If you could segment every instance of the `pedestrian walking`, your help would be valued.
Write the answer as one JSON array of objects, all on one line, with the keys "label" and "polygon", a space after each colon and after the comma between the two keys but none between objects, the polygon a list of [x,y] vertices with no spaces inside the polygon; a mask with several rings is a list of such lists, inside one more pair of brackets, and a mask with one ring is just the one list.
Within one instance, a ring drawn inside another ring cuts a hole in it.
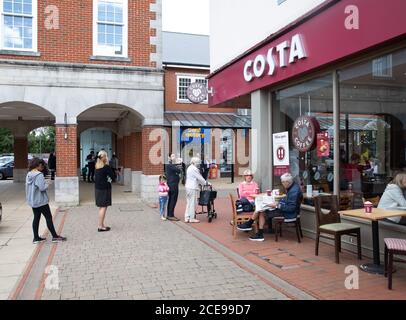
[{"label": "pedestrian walking", "polygon": [[186,177],[186,182],[185,186],[186,190],[186,199],[187,203],[185,213],[185,222],[196,223],[201,222],[195,218],[196,209],[197,203],[197,193],[199,190],[199,185],[211,185],[201,176],[199,169],[200,163],[200,159],[196,157],[193,157],[189,166],[187,170]]},{"label": "pedestrian walking", "polygon": [[115,181],[116,183],[118,174],[117,173],[119,165],[118,160],[118,159],[115,153],[113,153],[111,161],[110,160],[110,165],[113,171],[114,175],[113,183]]},{"label": "pedestrian walking", "polygon": [[210,169],[210,161],[207,159],[206,159],[201,163],[200,170],[201,174],[206,181],[208,178],[209,173]]},{"label": "pedestrian walking", "polygon": [[170,157],[168,166],[166,164],[166,174],[167,182],[169,189],[168,198],[167,215],[167,219],[173,221],[180,221],[174,214],[178,198],[179,192],[179,184],[182,171],[182,159],[177,159],[173,153]]},{"label": "pedestrian walking", "polygon": [[168,186],[166,177],[163,175],[162,174],[159,178],[159,185],[158,187],[159,197],[160,215],[162,220],[167,220],[166,216],[165,218],[165,213],[166,205],[168,201],[168,193],[170,189]]},{"label": "pedestrian walking", "polygon": [[87,180],[90,184],[90,182],[95,182],[95,168],[96,160],[94,155],[94,151],[91,151],[89,155],[86,157],[86,161],[88,166],[88,175]]},{"label": "pedestrian walking", "polygon": [[52,214],[49,205],[49,200],[47,192],[48,184],[46,183],[43,171],[45,167],[45,161],[38,158],[33,158],[30,163],[29,171],[26,177],[26,200],[29,206],[32,208],[34,216],[32,225],[34,237],[33,242],[35,244],[46,241],[46,238],[39,237],[39,227],[41,215],[45,216],[47,227],[52,236],[52,242],[57,242],[66,241],[67,239],[57,234],[53,223]]},{"label": "pedestrian walking", "polygon": [[105,226],[105,220],[107,209],[112,203],[112,187],[111,183],[114,175],[109,163],[108,157],[106,151],[100,151],[97,157],[97,161],[95,167],[95,199],[96,205],[99,209],[99,219],[98,232],[103,232],[110,231],[111,228]]},{"label": "pedestrian walking", "polygon": [[55,179],[56,167],[56,157],[54,152],[51,152],[48,159],[48,169],[50,170],[51,174],[51,180],[53,180]]}]

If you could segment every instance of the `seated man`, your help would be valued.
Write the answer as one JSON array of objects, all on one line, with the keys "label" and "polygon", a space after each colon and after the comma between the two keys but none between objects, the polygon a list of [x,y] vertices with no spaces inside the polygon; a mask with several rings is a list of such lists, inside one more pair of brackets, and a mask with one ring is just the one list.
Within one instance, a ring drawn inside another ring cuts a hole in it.
[{"label": "seated man", "polygon": [[296,218],[298,211],[298,201],[302,193],[299,185],[294,182],[293,176],[289,173],[285,173],[285,174],[281,176],[281,180],[282,184],[287,191],[286,196],[282,199],[278,205],[279,206],[273,205],[269,206],[275,210],[270,210],[255,212],[251,219],[243,224],[237,226],[237,229],[243,231],[248,231],[252,230],[252,225],[256,219],[259,219],[259,227],[258,231],[255,235],[248,238],[253,241],[264,241],[263,228],[265,224],[265,218],[269,219],[270,232],[273,233],[272,226],[272,219],[275,217],[283,217],[287,219],[291,219]]}]

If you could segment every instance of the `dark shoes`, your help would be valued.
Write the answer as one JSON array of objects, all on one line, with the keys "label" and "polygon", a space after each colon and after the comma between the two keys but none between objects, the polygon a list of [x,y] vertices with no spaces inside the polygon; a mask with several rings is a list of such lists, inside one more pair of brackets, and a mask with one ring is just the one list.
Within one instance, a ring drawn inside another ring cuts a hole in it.
[{"label": "dark shoes", "polygon": [[262,233],[258,233],[253,236],[249,237],[249,240],[254,241],[260,242],[264,241],[264,237]]},{"label": "dark shoes", "polygon": [[46,240],[45,238],[38,237],[40,238],[36,238],[33,240],[33,244],[37,244],[43,242],[47,241]]},{"label": "dark shoes", "polygon": [[107,232],[111,230],[111,228],[110,227],[106,227],[104,228],[98,228],[98,232]]},{"label": "dark shoes", "polygon": [[167,217],[169,216],[165,217],[168,219],[166,220],[173,221],[181,221],[179,219],[173,216],[174,217]]},{"label": "dark shoes", "polygon": [[249,221],[242,224],[238,225],[237,224],[237,229],[241,231],[251,231],[252,229],[252,223],[250,223]]},{"label": "dark shoes", "polygon": [[62,242],[66,241],[67,239],[66,237],[58,236],[57,237],[53,237],[52,240],[53,243]]}]

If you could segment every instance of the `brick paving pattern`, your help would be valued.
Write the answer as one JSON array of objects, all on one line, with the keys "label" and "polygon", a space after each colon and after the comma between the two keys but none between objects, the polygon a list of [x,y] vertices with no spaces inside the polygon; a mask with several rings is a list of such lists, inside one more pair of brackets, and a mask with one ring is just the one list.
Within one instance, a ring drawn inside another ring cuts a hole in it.
[{"label": "brick paving pattern", "polygon": [[[241,256],[299,289],[318,299],[385,299],[394,300],[398,299],[406,300],[406,270],[403,264],[395,264],[397,269],[393,279],[394,286],[392,291],[387,289],[387,279],[380,275],[372,275],[359,270],[359,289],[348,290],[345,286],[346,277],[345,268],[350,265],[356,267],[362,263],[371,262],[371,259],[365,258],[360,263],[355,254],[343,250],[340,256],[340,264],[334,263],[334,247],[325,243],[320,244],[319,256],[314,255],[315,241],[306,236],[299,245],[293,230],[289,231],[285,227],[283,237],[276,243],[273,235],[265,233],[265,242],[253,242],[248,239],[249,234],[237,231],[237,237],[234,241],[231,232],[230,220],[232,216],[229,198],[218,198],[215,202],[215,207],[219,217],[209,224],[205,215],[198,216],[201,223],[191,225],[192,227]],[[184,197],[179,199],[175,214],[179,218],[183,216],[185,205]]]},{"label": "brick paving pattern", "polygon": [[97,233],[97,212],[94,206],[81,207],[70,210],[66,219],[63,234],[68,237],[68,241],[58,245],[52,264],[58,267],[59,272],[60,290],[44,290],[41,299],[200,299],[287,299],[287,297],[202,242],[172,222],[159,220],[158,211],[140,203],[114,206],[108,210],[107,225],[112,226],[112,232]]}]

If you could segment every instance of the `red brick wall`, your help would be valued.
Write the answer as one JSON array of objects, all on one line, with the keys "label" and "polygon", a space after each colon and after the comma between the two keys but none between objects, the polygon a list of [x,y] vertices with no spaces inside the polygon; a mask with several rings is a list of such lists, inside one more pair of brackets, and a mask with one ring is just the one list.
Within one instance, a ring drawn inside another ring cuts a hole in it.
[{"label": "red brick wall", "polygon": [[27,137],[14,137],[14,153],[15,157],[14,162],[15,160],[15,168],[18,169],[27,169],[28,167],[28,141]]},{"label": "red brick wall", "polygon": [[[57,177],[77,177],[77,170],[78,166],[77,161],[77,125],[71,125],[66,127],[64,126],[56,126],[56,147],[57,169]],[[65,131],[67,134],[67,139],[65,139]]]},{"label": "red brick wall", "polygon": [[174,68],[166,68],[165,73],[164,79],[165,83],[165,111],[177,111],[200,112],[234,112],[235,110],[231,108],[209,108],[207,104],[177,103],[177,73],[182,74],[189,75],[198,75],[207,76],[210,71],[194,69]]},{"label": "red brick wall", "polygon": [[117,137],[117,147],[116,152],[119,162],[119,166],[124,166],[124,139],[119,137]]},{"label": "red brick wall", "polygon": [[124,168],[130,168],[131,166],[131,136],[124,136],[123,139],[124,150],[123,164]]},{"label": "red brick wall", "polygon": [[130,142],[131,144],[130,150],[131,164],[131,169],[134,171],[141,171],[142,169],[142,154],[144,150],[142,148],[142,133],[140,132],[136,132],[131,134]]},{"label": "red brick wall", "polygon": [[[156,0],[128,0],[128,21],[129,25],[128,32],[128,56],[132,62],[93,61],[89,59],[93,54],[93,0],[82,0],[78,1],[58,0],[49,1],[43,0],[38,0],[38,50],[41,54],[41,57],[28,57],[20,56],[0,55],[0,59],[34,60],[93,64],[126,65],[149,67],[156,67],[155,62],[150,62],[150,54],[156,52],[156,46],[150,44],[150,35],[156,35],[156,30],[150,28],[150,21],[155,19],[156,14],[150,11],[150,4],[155,3]],[[49,5],[54,5],[58,7],[59,11],[59,29],[53,29],[47,30],[45,27],[45,20],[49,15],[45,14],[45,8]]]},{"label": "red brick wall", "polygon": [[[153,147],[154,150],[159,149],[159,145],[162,140],[162,136],[156,141],[150,141],[151,133],[156,129],[161,129],[158,127],[147,126],[143,128],[142,133],[142,170],[144,175],[158,175],[163,174],[163,159],[164,155],[162,154],[163,150],[161,147],[161,152],[157,153],[153,153],[154,156],[158,155],[160,158],[160,163],[155,164],[151,162],[150,156],[150,152]],[[154,159],[157,160],[159,159]]]}]

